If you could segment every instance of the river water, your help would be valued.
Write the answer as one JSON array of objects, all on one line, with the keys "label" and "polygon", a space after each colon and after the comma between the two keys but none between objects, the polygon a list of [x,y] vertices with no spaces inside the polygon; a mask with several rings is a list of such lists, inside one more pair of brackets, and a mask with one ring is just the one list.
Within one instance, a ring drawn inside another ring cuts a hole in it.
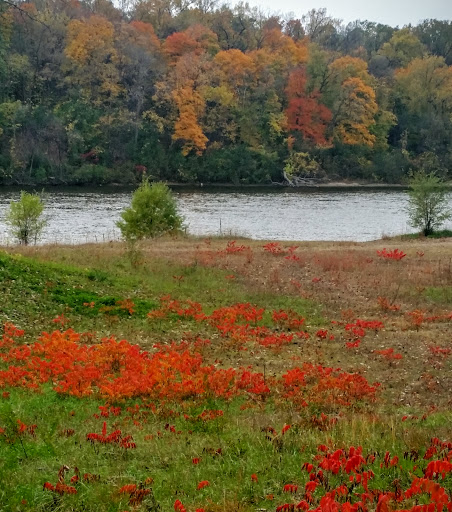
[{"label": "river water", "polygon": [[[310,240],[367,241],[380,238],[384,235],[404,234],[414,230],[409,225],[405,209],[408,197],[401,189],[310,189],[306,190],[278,189],[200,189],[192,190],[176,188],[174,192],[180,214],[184,217],[187,232],[194,235],[209,236],[223,234],[241,235],[262,240],[306,241]],[[130,205],[132,190],[105,188],[95,189],[74,188],[53,190],[44,193],[45,213],[48,222],[40,243],[68,243],[72,244],[120,239],[120,234],[115,224],[120,217],[121,211]],[[11,201],[20,198],[19,190],[0,189],[0,244],[11,243],[3,217]],[[452,208],[452,194],[449,199]],[[446,227],[452,229],[450,222]]]}]

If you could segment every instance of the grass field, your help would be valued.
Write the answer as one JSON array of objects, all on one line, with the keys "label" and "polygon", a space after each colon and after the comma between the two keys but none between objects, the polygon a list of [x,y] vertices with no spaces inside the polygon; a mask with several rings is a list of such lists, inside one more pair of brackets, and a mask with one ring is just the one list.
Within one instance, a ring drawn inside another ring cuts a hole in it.
[{"label": "grass field", "polygon": [[394,239],[368,243],[268,243],[249,240],[179,238],[146,242],[132,253],[121,243],[90,245],[4,248],[0,255],[0,429],[0,511],[119,511],[256,512],[290,510],[345,512],[408,510],[415,512],[452,511],[452,239]]}]

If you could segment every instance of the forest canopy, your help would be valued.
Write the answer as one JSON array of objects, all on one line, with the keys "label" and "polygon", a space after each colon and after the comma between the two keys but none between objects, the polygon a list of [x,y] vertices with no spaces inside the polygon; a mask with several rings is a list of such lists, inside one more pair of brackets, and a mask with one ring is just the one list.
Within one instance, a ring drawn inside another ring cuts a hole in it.
[{"label": "forest canopy", "polygon": [[349,179],[398,183],[420,168],[450,179],[452,172],[452,21],[426,20],[416,26],[392,27],[367,20],[346,24],[329,16],[325,9],[312,10],[299,18],[267,14],[242,2],[232,7],[212,0],[132,0],[113,4],[107,0],[43,0],[20,2],[0,0],[0,184],[139,184],[145,174],[149,179],[186,183],[231,183],[236,184]]}]

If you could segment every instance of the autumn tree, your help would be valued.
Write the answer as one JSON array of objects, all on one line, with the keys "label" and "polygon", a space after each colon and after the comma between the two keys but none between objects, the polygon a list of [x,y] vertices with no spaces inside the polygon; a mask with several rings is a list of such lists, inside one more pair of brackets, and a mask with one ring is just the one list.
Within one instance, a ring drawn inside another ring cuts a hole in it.
[{"label": "autumn tree", "polygon": [[203,111],[204,107],[204,102],[201,96],[189,86],[174,91],[173,95],[179,111],[179,115],[174,127],[173,140],[182,142],[182,154],[186,156],[193,151],[197,154],[201,154],[206,147],[208,140],[198,122],[199,117]]},{"label": "autumn tree", "polygon": [[434,110],[436,114],[440,115],[444,113],[449,114],[452,112],[452,68],[445,64],[444,58],[431,56],[423,59],[415,59],[405,68],[399,69],[395,76],[398,88],[398,92],[402,100],[410,109],[420,114],[430,109]]},{"label": "autumn tree", "polygon": [[291,37],[285,34],[278,28],[272,28],[272,29],[264,31],[263,48],[268,50],[269,60],[279,57],[283,59],[288,66],[296,66],[306,62],[308,53],[307,46],[303,43],[294,41]]},{"label": "autumn tree", "polygon": [[198,48],[207,53],[208,55],[213,56],[219,51],[220,47],[219,48],[218,38],[217,34],[211,30],[209,28],[198,23],[197,23],[187,28],[185,32],[188,36],[197,42]]},{"label": "autumn tree", "polygon": [[198,44],[198,42],[185,32],[176,32],[167,37],[164,46],[164,51],[173,61],[185,54],[201,50]]},{"label": "autumn tree", "polygon": [[94,15],[86,20],[73,20],[68,24],[67,33],[67,44],[64,52],[67,59],[66,69],[69,83],[81,88],[83,97],[99,105],[117,97],[121,91],[118,71],[116,65],[118,61],[118,55],[114,45],[115,32],[113,24],[101,16]]},{"label": "autumn tree", "polygon": [[246,95],[246,91],[251,85],[255,68],[255,63],[250,56],[237,49],[232,49],[225,51],[221,51],[215,56],[214,61],[219,68],[222,77],[222,81],[228,85],[240,101]]},{"label": "autumn tree", "polygon": [[368,65],[363,59],[349,56],[343,56],[345,57],[340,57],[332,61],[329,65],[329,70],[331,75],[330,82],[333,88],[342,85],[348,78],[358,78],[368,85],[373,81],[368,71]]},{"label": "autumn tree", "polygon": [[326,106],[319,102],[320,94],[317,90],[307,94],[306,89],[307,78],[305,68],[297,68],[290,75],[286,91],[288,99],[288,106],[286,112],[288,130],[298,132],[302,135],[303,139],[315,145],[322,146],[328,145],[329,143],[326,133],[328,126],[332,118],[332,113]]},{"label": "autumn tree", "polygon": [[339,106],[335,114],[335,136],[345,144],[354,145],[364,145],[373,146],[376,139],[369,129],[375,122],[374,116],[376,115],[378,108],[375,99],[375,93],[372,88],[364,84],[361,78],[350,78],[343,82],[339,99]]},{"label": "autumn tree", "polygon": [[[82,154],[92,151],[101,157],[100,162],[108,164],[122,158],[123,147],[117,134],[124,128],[125,124],[130,124],[128,112],[118,107],[119,96],[125,91],[120,82],[118,50],[115,45],[117,35],[114,25],[103,16],[93,15],[86,19],[70,21],[67,27],[66,46],[64,52],[66,58],[62,67],[66,74],[65,81],[71,93],[70,100],[61,105],[61,115],[67,127],[72,149]],[[92,175],[92,169],[87,168],[88,176]]]},{"label": "autumn tree", "polygon": [[452,68],[445,64],[444,58],[431,56],[426,58],[412,60],[408,66],[397,71],[395,76],[396,84],[395,91],[403,109],[398,114],[401,125],[399,130],[407,132],[408,149],[418,154],[427,151],[439,152],[439,154],[444,154],[449,151],[452,134]]},{"label": "autumn tree", "polygon": [[375,117],[378,111],[375,92],[371,85],[372,80],[367,70],[367,65],[361,58],[343,57],[332,62],[329,66],[331,75],[328,86],[328,96],[333,114],[333,134],[336,140],[346,145],[358,145],[373,146],[376,140],[375,135],[370,131],[375,122]]}]

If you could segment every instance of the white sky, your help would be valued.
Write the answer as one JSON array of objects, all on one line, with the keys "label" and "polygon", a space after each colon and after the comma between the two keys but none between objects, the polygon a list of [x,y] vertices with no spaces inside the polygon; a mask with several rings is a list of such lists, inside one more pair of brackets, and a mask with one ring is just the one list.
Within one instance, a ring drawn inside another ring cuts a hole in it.
[{"label": "white sky", "polygon": [[297,18],[314,8],[326,8],[329,15],[335,18],[342,19],[345,24],[358,19],[373,21],[393,26],[401,27],[408,24],[417,25],[421,20],[433,18],[441,20],[452,20],[452,0],[349,0],[247,0],[251,6],[260,6],[265,11],[276,12],[283,15],[293,11]]}]

